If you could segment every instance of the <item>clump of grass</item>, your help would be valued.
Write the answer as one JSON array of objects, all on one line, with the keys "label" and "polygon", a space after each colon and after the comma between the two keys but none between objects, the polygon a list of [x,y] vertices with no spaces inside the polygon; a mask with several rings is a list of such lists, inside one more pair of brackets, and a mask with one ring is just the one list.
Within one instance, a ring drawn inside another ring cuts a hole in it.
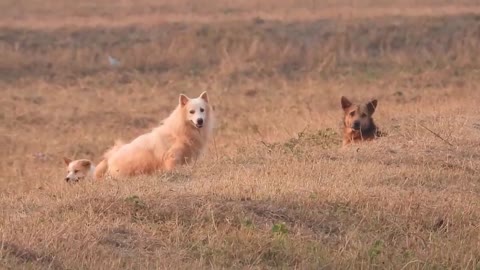
[{"label": "clump of grass", "polygon": [[263,145],[266,146],[269,151],[273,151],[273,150],[288,154],[293,154],[299,156],[307,154],[307,152],[310,152],[315,149],[317,150],[337,148],[341,145],[341,138],[337,132],[330,128],[314,130],[304,130],[298,133],[295,137],[291,138],[284,142],[276,143],[267,143],[262,141]]}]

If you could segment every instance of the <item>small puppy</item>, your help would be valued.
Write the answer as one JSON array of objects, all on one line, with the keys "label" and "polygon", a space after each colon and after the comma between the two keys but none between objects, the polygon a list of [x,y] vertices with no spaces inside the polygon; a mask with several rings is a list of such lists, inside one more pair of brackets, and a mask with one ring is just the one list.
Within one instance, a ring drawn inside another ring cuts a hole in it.
[{"label": "small puppy", "polygon": [[343,123],[344,121],[343,140],[343,147],[351,143],[359,142],[367,140],[372,140],[376,138],[380,133],[378,129],[373,120],[372,116],[377,106],[377,100],[373,99],[365,104],[358,105],[354,104],[349,100],[343,96],[341,98],[341,105],[344,112],[344,116]]},{"label": "small puppy", "polygon": [[72,160],[68,158],[64,157],[63,159],[65,164],[67,165],[67,174],[65,178],[63,179],[67,182],[77,182],[80,180],[87,178],[93,178],[94,173],[95,169],[95,165],[91,161],[86,159]]}]

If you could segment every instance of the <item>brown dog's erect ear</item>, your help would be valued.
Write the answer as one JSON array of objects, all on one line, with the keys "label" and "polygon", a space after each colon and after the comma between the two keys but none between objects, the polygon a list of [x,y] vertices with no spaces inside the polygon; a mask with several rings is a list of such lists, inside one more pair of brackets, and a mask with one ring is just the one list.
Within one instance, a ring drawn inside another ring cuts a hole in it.
[{"label": "brown dog's erect ear", "polygon": [[201,98],[206,102],[208,103],[208,96],[206,91],[205,91],[201,93],[200,98]]},{"label": "brown dog's erect ear", "polygon": [[375,99],[371,100],[367,105],[368,110],[370,114],[370,115],[374,113],[377,106],[377,100]]},{"label": "brown dog's erect ear", "polygon": [[189,99],[186,95],[182,94],[180,94],[179,99],[179,103],[182,107],[186,105],[188,103]]},{"label": "brown dog's erect ear", "polygon": [[80,164],[84,167],[90,167],[91,166],[91,162],[88,160],[82,160]]},{"label": "brown dog's erect ear", "polygon": [[64,163],[68,166],[71,162],[72,160],[68,158],[64,157],[63,158]]},{"label": "brown dog's erect ear", "polygon": [[349,100],[344,96],[342,96],[341,99],[341,103],[342,107],[344,110],[352,106],[352,102]]}]

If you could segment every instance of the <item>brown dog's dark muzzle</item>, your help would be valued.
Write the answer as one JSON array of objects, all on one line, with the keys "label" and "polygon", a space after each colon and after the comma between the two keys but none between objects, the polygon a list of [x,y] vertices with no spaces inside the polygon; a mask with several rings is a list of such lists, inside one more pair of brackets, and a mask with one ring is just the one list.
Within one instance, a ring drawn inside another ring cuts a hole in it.
[{"label": "brown dog's dark muzzle", "polygon": [[351,127],[353,130],[360,130],[361,125],[360,121],[356,120],[358,121],[354,121]]}]

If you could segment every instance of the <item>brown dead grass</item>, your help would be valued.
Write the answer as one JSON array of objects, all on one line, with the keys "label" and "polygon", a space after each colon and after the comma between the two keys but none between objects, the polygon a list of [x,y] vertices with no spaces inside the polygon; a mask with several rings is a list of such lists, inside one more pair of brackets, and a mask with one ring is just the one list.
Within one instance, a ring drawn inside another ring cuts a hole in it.
[{"label": "brown dead grass", "polygon": [[[195,269],[207,268],[390,269],[476,269],[480,268],[479,221],[480,118],[478,107],[480,79],[480,18],[474,1],[358,1],[352,2],[280,1],[175,1],[95,1],[48,1],[48,5],[43,1],[5,1],[0,4],[0,140],[1,264],[6,269]],[[68,185],[62,181],[64,171],[61,156],[98,160],[100,156],[117,138],[130,139],[152,128],[174,108],[179,92],[195,95],[208,89],[219,116],[215,137],[205,158],[174,172],[152,176]],[[387,136],[373,142],[341,149],[341,94],[360,102],[375,96],[380,101],[375,119]],[[121,60],[121,67],[108,66],[107,52]]]}]

